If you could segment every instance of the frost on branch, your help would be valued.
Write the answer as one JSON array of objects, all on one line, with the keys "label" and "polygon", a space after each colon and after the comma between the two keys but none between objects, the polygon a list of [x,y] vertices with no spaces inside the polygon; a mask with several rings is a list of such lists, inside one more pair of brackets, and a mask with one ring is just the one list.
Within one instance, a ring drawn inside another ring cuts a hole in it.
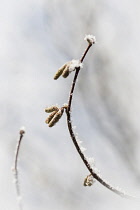
[{"label": "frost on branch", "polygon": [[115,193],[123,197],[130,198],[132,198],[132,196],[126,194],[121,190],[112,186],[106,181],[101,177],[99,170],[95,167],[95,163],[94,158],[90,158],[86,157],[84,153],[86,149],[80,145],[82,142],[77,139],[76,134],[74,134],[71,117],[72,111],[71,106],[72,108],[72,103],[74,91],[77,80],[79,74],[79,70],[84,66],[82,64],[91,46],[96,43],[96,39],[95,36],[91,35],[86,35],[84,39],[84,40],[88,42],[88,45],[85,51],[82,56],[79,60],[72,60],[64,64],[63,66],[59,68],[54,77],[55,81],[56,80],[61,76],[65,78],[67,78],[72,71],[75,71],[75,73],[70,91],[68,100],[68,104],[67,104],[62,107],[57,109],[51,108],[47,108],[45,111],[48,113],[52,112],[48,117],[46,121],[50,128],[56,124],[58,122],[62,115],[65,108],[66,113],[68,129],[72,140],[74,144],[76,149],[84,163],[90,173],[91,174],[87,176],[84,181],[84,186],[91,186],[94,182],[96,180],[102,184],[102,185],[110,190]]},{"label": "frost on branch", "polygon": [[91,45],[96,43],[96,39],[95,36],[91,35],[86,35],[84,39],[86,41]]}]

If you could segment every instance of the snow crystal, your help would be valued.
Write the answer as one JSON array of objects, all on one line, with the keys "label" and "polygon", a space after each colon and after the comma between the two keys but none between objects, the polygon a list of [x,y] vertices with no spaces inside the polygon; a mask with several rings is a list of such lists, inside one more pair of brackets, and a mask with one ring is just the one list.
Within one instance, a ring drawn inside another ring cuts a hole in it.
[{"label": "snow crystal", "polygon": [[77,68],[83,68],[83,64],[79,61],[81,60],[72,60],[69,66],[69,72],[71,72],[75,70]]},{"label": "snow crystal", "polygon": [[94,166],[95,165],[95,161],[94,158],[90,157],[92,158],[88,158],[88,161],[91,166]]},{"label": "snow crystal", "polygon": [[84,39],[86,41],[90,44],[95,44],[96,42],[96,40],[95,36],[91,35],[86,35]]},{"label": "snow crystal", "polygon": [[82,141],[81,140],[77,140],[78,145],[82,144]]},{"label": "snow crystal", "polygon": [[86,148],[82,147],[80,147],[80,148],[82,152],[86,151]]},{"label": "snow crystal", "polygon": [[100,170],[94,166],[93,169],[93,170],[96,174],[100,175]]},{"label": "snow crystal", "polygon": [[73,129],[76,129],[76,126],[72,126]]}]

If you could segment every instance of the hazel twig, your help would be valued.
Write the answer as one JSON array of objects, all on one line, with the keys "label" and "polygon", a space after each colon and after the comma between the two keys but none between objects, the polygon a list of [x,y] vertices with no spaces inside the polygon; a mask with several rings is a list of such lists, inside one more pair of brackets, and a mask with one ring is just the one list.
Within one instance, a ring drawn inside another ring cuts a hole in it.
[{"label": "hazel twig", "polygon": [[19,183],[18,170],[18,164],[19,152],[22,140],[25,133],[25,130],[23,126],[20,130],[19,135],[19,137],[16,148],[15,153],[14,167],[12,169],[14,176],[14,181],[16,189],[17,196],[19,207],[20,210],[22,210],[21,197],[20,187]]},{"label": "hazel twig", "polygon": [[[134,197],[127,194],[123,191],[119,189],[112,186],[102,178],[96,170],[96,168],[92,167],[91,162],[90,164],[90,159],[93,159],[91,158],[87,158],[84,154],[83,148],[81,147],[80,146],[76,137],[74,133],[71,118],[71,109],[74,91],[77,80],[80,70],[81,69],[83,65],[82,64],[88,52],[92,45],[96,43],[96,40],[94,36],[92,35],[86,35],[84,41],[85,39],[88,43],[88,45],[82,56],[80,60],[73,60],[63,65],[57,72],[54,78],[55,79],[62,75],[65,79],[72,71],[75,71],[74,77],[72,83],[71,90],[70,88],[70,93],[68,99],[68,105],[61,107],[61,111],[65,109],[67,118],[67,124],[70,135],[76,149],[84,163],[90,173],[91,174],[87,176],[84,183],[85,186],[91,186],[95,179],[99,182],[104,186],[115,193],[123,197],[130,198],[134,198]],[[63,113],[62,113],[60,117],[58,114],[58,119],[56,116],[56,120],[57,119],[53,125],[59,120]],[[56,113],[52,119],[49,124],[51,123],[57,114],[59,112],[56,112]],[[66,68],[66,72],[65,74],[65,70]],[[53,126],[48,126],[51,127]],[[92,179],[93,177],[93,181]]]},{"label": "hazel twig", "polygon": [[[80,70],[80,66],[79,68],[76,68],[75,74],[73,80],[70,92],[68,102],[68,106],[66,110],[67,119],[67,123],[70,135],[73,142],[77,151],[79,154],[85,165],[89,171],[90,173],[93,177],[95,179],[98,181],[104,186],[115,193],[123,197],[129,198],[133,198],[132,197],[131,195],[128,195],[122,191],[114,187],[109,184],[104,180],[100,177],[100,175],[93,171],[93,170],[89,163],[84,154],[81,150],[80,146],[78,144],[73,130],[71,118],[71,108],[73,96],[74,91],[77,79]],[[84,60],[87,54],[87,53],[92,45],[92,43],[88,41],[89,44],[83,55],[80,60],[81,62],[81,64]]]}]

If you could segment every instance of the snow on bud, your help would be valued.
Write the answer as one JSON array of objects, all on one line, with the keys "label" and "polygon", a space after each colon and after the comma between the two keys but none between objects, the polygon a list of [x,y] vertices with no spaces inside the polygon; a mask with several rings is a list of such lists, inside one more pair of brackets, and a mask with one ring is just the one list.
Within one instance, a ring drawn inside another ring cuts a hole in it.
[{"label": "snow on bud", "polygon": [[83,68],[83,64],[79,61],[81,60],[72,60],[69,66],[69,71],[71,72],[75,70],[77,68]]},{"label": "snow on bud", "polygon": [[25,127],[23,125],[20,129],[19,134],[21,135],[25,134]]},{"label": "snow on bud", "polygon": [[86,41],[91,45],[96,43],[96,39],[95,36],[91,35],[86,35],[84,39]]},{"label": "snow on bud", "polygon": [[67,109],[68,105],[69,104],[65,103],[63,104],[63,108]]},{"label": "snow on bud", "polygon": [[91,174],[87,176],[84,180],[84,181],[83,185],[86,186],[92,186],[95,181],[95,180]]},{"label": "snow on bud", "polygon": [[50,113],[54,111],[58,111],[60,109],[56,106],[53,106],[45,108],[45,112]]},{"label": "snow on bud", "polygon": [[49,123],[48,125],[49,127],[53,127],[59,120],[63,114],[64,108],[60,108],[62,109],[59,109],[58,113],[57,111],[56,113]]}]

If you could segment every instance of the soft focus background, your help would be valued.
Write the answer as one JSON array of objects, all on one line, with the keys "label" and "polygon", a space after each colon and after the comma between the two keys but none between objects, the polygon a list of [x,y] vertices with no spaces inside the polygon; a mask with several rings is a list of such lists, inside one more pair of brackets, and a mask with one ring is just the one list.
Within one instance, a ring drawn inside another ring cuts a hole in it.
[{"label": "soft focus background", "polygon": [[52,80],[56,70],[64,63],[72,59],[79,59],[87,45],[84,39],[85,34],[92,34],[96,36],[97,44],[92,47],[85,60],[84,67],[80,73],[74,96],[72,117],[74,123],[77,127],[75,131],[83,142],[83,146],[87,148],[86,155],[95,158],[97,168],[99,168],[103,177],[111,183],[124,189],[129,193],[140,196],[140,95],[140,37],[140,0],[130,0],[75,0],[22,0],[18,1],[0,0],[0,108],[1,112],[0,117],[0,210],[18,210],[15,187],[13,183],[13,175],[11,169],[14,157],[14,153],[20,126],[26,126],[26,132],[20,152],[19,173],[21,191],[24,210],[85,210],[89,209],[108,210],[136,210],[140,209],[140,202],[123,199],[110,191],[97,182],[91,187],[83,187],[83,180],[89,173],[74,148],[67,129],[65,115],[56,126],[50,129],[44,122],[48,115],[43,111],[47,105],[57,104],[61,105],[67,102],[73,74],[66,79],[61,78],[57,81]]}]

